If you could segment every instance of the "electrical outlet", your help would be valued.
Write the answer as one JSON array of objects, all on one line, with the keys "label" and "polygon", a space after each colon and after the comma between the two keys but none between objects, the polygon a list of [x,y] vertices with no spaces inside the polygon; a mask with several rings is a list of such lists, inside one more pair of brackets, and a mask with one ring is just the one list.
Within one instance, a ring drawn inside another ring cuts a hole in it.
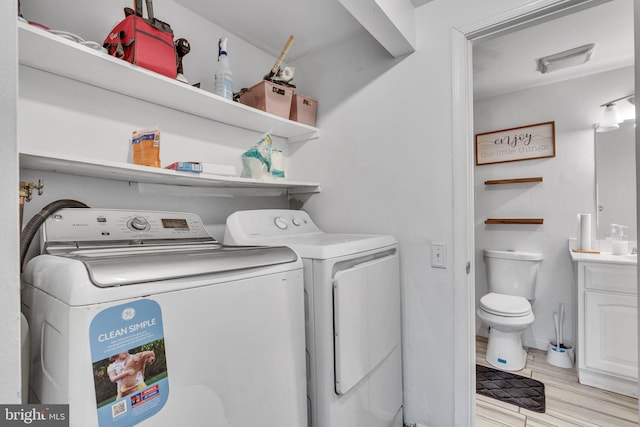
[{"label": "electrical outlet", "polygon": [[445,243],[439,242],[431,242],[431,266],[437,268],[446,268],[446,247]]}]

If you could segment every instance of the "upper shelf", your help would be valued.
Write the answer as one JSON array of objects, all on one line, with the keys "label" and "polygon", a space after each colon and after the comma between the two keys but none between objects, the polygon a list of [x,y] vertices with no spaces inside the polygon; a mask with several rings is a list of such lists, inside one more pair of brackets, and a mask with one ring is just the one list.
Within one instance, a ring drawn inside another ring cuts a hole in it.
[{"label": "upper shelf", "polygon": [[275,136],[286,138],[291,143],[316,139],[320,136],[318,128],[279,117],[227,99],[214,94],[147,70],[51,33],[46,30],[18,21],[19,38],[19,63],[37,69],[146,101],[204,118],[259,132],[269,132]]}]

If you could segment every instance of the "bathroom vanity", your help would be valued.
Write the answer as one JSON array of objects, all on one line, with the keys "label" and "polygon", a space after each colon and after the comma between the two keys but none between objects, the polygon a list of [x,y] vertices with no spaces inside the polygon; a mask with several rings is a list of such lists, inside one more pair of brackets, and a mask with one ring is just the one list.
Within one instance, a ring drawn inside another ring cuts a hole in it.
[{"label": "bathroom vanity", "polygon": [[580,383],[631,396],[638,397],[638,332],[637,287],[637,255],[613,255],[604,251],[598,254],[572,252],[570,243],[570,253],[573,261],[575,284],[574,292],[577,310],[576,328],[576,365]]}]

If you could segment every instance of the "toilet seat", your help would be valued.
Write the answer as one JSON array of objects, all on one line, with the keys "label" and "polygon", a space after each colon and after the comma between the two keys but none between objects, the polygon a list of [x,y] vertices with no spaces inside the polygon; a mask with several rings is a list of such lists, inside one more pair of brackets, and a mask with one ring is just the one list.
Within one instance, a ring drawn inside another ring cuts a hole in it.
[{"label": "toilet seat", "polygon": [[524,297],[500,294],[496,293],[489,293],[480,298],[480,309],[488,313],[499,316],[510,317],[519,317],[526,316],[531,313],[531,306],[528,300]]}]

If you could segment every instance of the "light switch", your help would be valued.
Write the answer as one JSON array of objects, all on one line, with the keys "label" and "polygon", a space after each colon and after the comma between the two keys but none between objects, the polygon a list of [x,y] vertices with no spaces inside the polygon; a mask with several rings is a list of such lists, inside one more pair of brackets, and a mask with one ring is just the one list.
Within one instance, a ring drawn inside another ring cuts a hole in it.
[{"label": "light switch", "polygon": [[439,242],[431,242],[431,266],[438,268],[446,268],[446,247],[445,243]]}]

